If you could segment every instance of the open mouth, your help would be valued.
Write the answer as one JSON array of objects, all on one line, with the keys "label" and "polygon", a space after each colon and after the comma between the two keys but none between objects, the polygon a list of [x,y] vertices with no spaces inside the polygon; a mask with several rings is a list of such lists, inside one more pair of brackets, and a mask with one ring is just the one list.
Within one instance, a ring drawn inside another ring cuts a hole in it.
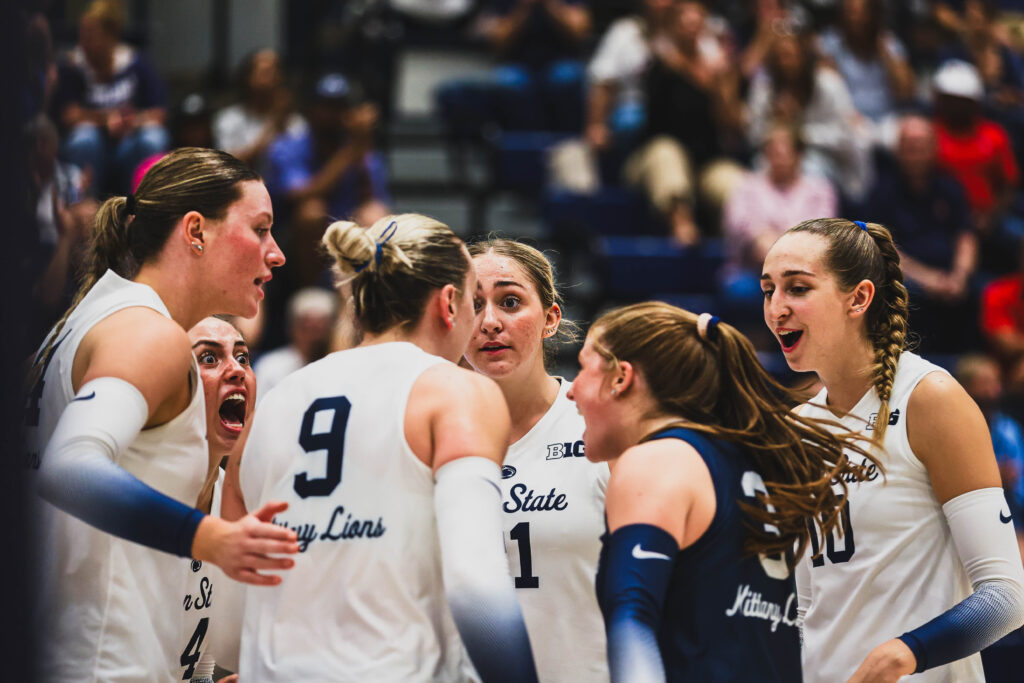
[{"label": "open mouth", "polygon": [[791,330],[789,331],[780,331],[778,335],[784,352],[789,352],[796,346],[802,336],[803,331],[799,330]]},{"label": "open mouth", "polygon": [[242,393],[237,392],[227,395],[222,402],[219,409],[219,414],[221,423],[224,428],[231,432],[240,433],[244,427],[246,408],[246,398]]}]

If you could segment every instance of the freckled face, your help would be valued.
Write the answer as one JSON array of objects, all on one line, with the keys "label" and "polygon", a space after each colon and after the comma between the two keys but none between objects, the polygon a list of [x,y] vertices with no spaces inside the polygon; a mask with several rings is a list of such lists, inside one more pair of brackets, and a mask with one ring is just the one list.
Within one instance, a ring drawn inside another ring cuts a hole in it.
[{"label": "freckled face", "polygon": [[824,265],[826,245],[824,238],[807,233],[787,233],[779,239],[766,256],[761,278],[764,295],[764,315],[766,324],[779,341],[790,368],[798,372],[826,370],[843,357],[844,348],[848,349],[851,335],[857,334],[848,317],[846,303],[851,295],[840,290],[837,281]]},{"label": "freckled face", "polygon": [[495,379],[526,373],[543,364],[543,341],[546,330],[556,326],[561,316],[557,303],[545,311],[535,286],[524,270],[511,258],[488,252],[474,258],[478,282],[474,299],[475,317],[474,332],[465,355],[468,362],[479,372]]},{"label": "freckled face", "polygon": [[271,269],[283,265],[286,259],[270,232],[273,221],[273,212],[269,195],[261,181],[247,181],[242,184],[241,197],[230,206],[224,219],[210,222],[209,236],[203,258],[207,260],[212,283],[208,288],[209,294],[215,298],[214,312],[252,318],[258,311],[259,304],[264,297],[263,285],[272,278]]},{"label": "freckled face", "polygon": [[256,380],[251,366],[248,348],[240,333],[230,323],[211,317],[201,321],[188,332],[198,364],[203,385],[207,415],[207,436],[211,453],[218,456],[228,454],[238,439],[246,422],[252,417],[256,396]]}]

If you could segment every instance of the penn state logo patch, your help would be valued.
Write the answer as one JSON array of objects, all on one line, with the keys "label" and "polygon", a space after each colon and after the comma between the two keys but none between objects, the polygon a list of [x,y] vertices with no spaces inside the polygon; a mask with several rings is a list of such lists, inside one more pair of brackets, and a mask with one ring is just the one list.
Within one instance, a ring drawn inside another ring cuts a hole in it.
[{"label": "penn state logo patch", "polygon": [[502,478],[507,479],[513,477],[517,472],[516,468],[510,465],[504,465],[501,470]]}]

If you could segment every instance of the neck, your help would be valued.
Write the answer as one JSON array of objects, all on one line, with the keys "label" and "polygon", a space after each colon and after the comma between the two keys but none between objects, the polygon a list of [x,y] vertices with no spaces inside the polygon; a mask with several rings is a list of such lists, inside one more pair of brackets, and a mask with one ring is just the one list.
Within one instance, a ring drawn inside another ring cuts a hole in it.
[{"label": "neck", "polygon": [[148,285],[155,291],[169,311],[170,315],[183,329],[188,330],[204,318],[219,312],[209,308],[203,298],[196,296],[195,288],[190,286],[187,267],[164,267],[158,263],[143,265],[134,279],[137,283]]},{"label": "neck", "polygon": [[429,329],[427,321],[422,321],[413,328],[397,325],[378,334],[366,333],[359,346],[362,347],[394,342],[406,342],[414,344],[429,354],[445,357],[445,351],[441,336]]},{"label": "neck", "polygon": [[849,412],[872,386],[872,370],[875,360],[874,348],[866,338],[860,338],[855,347],[849,351],[842,354],[835,366],[818,372],[819,377],[826,388],[828,406],[836,411]]},{"label": "neck", "polygon": [[558,380],[546,373],[542,363],[537,362],[527,371],[526,375],[516,374],[500,378],[497,382],[503,393],[510,412],[511,422],[509,445],[515,443],[533,428],[550,408],[557,397],[560,386]]}]

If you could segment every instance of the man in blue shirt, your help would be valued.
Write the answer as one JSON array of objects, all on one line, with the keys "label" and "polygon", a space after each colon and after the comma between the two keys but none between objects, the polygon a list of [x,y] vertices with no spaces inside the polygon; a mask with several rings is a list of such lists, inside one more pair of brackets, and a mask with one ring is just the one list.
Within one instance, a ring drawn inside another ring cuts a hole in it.
[{"label": "man in blue shirt", "polygon": [[378,108],[373,104],[361,100],[357,88],[341,74],[331,72],[318,80],[307,116],[309,125],[282,133],[271,144],[267,152],[266,184],[273,198],[290,217],[287,246],[294,286],[298,287],[313,286],[321,280],[325,265],[318,249],[321,236],[330,220],[351,220],[366,227],[388,213],[387,173],[383,156],[374,149],[374,133],[378,118]]}]

